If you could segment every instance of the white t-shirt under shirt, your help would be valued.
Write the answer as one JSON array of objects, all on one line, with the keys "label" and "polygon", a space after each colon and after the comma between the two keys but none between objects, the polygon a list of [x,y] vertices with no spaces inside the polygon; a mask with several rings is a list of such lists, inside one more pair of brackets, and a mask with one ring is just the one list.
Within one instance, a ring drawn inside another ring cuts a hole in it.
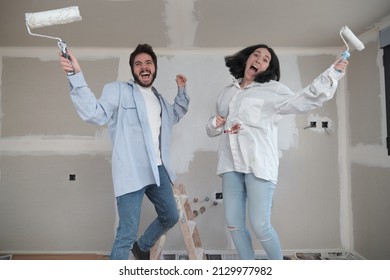
[{"label": "white t-shirt under shirt", "polygon": [[159,139],[161,123],[161,108],[159,100],[153,92],[151,88],[148,88],[137,85],[143,95],[146,105],[148,118],[151,130],[153,142],[155,150],[157,165],[161,165],[162,163],[160,154],[159,143]]}]

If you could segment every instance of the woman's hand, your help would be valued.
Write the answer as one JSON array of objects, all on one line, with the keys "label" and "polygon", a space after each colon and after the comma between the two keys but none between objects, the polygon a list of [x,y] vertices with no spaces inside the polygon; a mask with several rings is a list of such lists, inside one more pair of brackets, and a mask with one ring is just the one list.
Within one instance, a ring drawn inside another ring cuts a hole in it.
[{"label": "woman's hand", "polygon": [[340,72],[343,73],[345,73],[347,68],[348,62],[348,60],[343,59],[339,59],[333,64],[335,69]]},{"label": "woman's hand", "polygon": [[217,114],[216,117],[216,128],[218,128],[225,124],[226,120],[227,119]]}]

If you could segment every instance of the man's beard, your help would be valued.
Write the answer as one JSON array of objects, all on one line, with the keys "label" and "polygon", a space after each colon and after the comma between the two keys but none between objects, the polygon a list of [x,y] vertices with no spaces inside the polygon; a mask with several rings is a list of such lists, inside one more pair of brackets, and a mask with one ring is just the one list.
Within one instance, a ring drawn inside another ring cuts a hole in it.
[{"label": "man's beard", "polygon": [[157,72],[157,71],[152,74],[152,78],[151,82],[147,84],[142,82],[139,78],[140,77],[133,72],[133,76],[136,84],[137,84],[143,87],[150,87],[153,83],[156,78]]}]

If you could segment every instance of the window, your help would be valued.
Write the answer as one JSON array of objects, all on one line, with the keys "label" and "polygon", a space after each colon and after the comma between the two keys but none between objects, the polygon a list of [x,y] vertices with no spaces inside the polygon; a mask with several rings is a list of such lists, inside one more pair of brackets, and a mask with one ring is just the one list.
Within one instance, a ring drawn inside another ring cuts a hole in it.
[{"label": "window", "polygon": [[383,50],[383,62],[384,66],[385,84],[385,90],[386,110],[386,118],[387,134],[386,141],[387,145],[388,155],[390,155],[390,100],[390,27],[388,27],[380,31],[380,45]]}]

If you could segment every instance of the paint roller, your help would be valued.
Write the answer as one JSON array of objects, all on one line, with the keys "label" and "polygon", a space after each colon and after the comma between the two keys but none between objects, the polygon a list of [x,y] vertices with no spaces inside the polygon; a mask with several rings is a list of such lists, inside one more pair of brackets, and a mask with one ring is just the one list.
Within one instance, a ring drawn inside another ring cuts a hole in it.
[{"label": "paint roller", "polygon": [[[65,42],[61,38],[44,35],[40,34],[32,33],[30,29],[61,24],[65,24],[81,20],[81,17],[77,6],[70,7],[52,10],[40,12],[32,13],[25,13],[25,17],[27,29],[29,34],[35,36],[58,40],[58,46],[62,54],[65,58],[70,59],[69,55],[67,51],[67,46]],[[67,72],[67,75],[73,75],[75,71]]]},{"label": "paint roller", "polygon": [[343,26],[340,31],[340,35],[347,48],[347,50],[342,53],[342,59],[346,60],[347,59],[350,57],[349,48],[349,46],[346,40],[346,39],[359,51],[363,50],[365,48],[364,44],[360,41],[348,27],[349,26]]}]

